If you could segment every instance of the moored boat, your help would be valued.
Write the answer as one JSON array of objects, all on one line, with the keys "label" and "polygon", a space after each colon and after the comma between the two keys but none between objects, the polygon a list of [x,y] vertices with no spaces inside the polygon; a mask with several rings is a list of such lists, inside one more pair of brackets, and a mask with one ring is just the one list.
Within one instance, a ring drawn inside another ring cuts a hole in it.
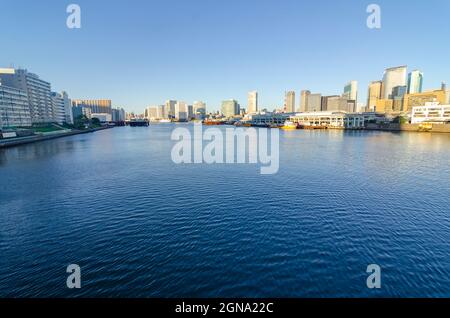
[{"label": "moored boat", "polygon": [[282,127],[281,128],[281,129],[288,130],[293,130],[297,129],[297,124],[290,121],[286,121]]}]

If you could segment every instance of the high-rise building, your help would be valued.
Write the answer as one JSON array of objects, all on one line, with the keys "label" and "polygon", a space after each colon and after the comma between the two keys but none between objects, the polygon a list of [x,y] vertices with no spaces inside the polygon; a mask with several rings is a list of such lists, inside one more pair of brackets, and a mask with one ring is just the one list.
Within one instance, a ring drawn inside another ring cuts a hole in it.
[{"label": "high-rise building", "polygon": [[64,99],[62,95],[56,92],[52,92],[51,94],[53,110],[53,117],[55,122],[59,124],[63,124],[66,122],[65,103]]},{"label": "high-rise building", "polygon": [[295,92],[293,91],[287,91],[285,95],[285,112],[288,113],[294,113],[295,111]]},{"label": "high-rise building", "polygon": [[84,105],[79,105],[77,106],[72,106],[72,110],[74,121],[76,121],[80,116],[84,116],[89,119],[91,119],[92,113],[91,108],[83,106]]},{"label": "high-rise building", "polygon": [[188,120],[190,120],[194,119],[194,112],[193,108],[194,109],[193,105],[188,105],[187,108],[188,111],[187,112]]},{"label": "high-rise building", "polygon": [[72,124],[74,123],[72,109],[72,104],[67,92],[63,91],[61,93],[62,98],[64,102],[65,120],[66,123],[68,124]]},{"label": "high-rise building", "polygon": [[350,81],[344,88],[344,96],[348,99],[357,102],[358,94],[358,82],[354,80],[352,81]]},{"label": "high-rise building", "polygon": [[400,66],[386,69],[383,78],[382,95],[383,99],[392,99],[392,91],[394,87],[399,86],[407,86],[406,78],[407,72],[407,66]]},{"label": "high-rise building", "polygon": [[204,119],[206,115],[206,105],[204,102],[200,101],[196,101],[193,103],[193,107],[194,117],[197,119]]},{"label": "high-rise building", "polygon": [[165,115],[165,106],[163,105],[158,105],[154,106],[151,106],[146,108],[144,112],[144,117],[150,120],[153,119],[161,119],[166,118]]},{"label": "high-rise building", "polygon": [[446,83],[443,82],[441,86],[441,88],[444,92],[445,91],[446,96],[445,100],[446,100],[445,104],[448,105],[450,105],[450,88],[447,87]]},{"label": "high-rise building", "polygon": [[0,69],[0,81],[3,85],[21,90],[22,91],[26,92],[28,98],[28,102],[31,118],[33,123],[41,123],[52,122],[54,121],[52,100],[51,99],[51,84],[39,78],[36,74],[30,73],[26,70],[22,69],[4,68],[6,69]]},{"label": "high-rise building", "polygon": [[309,94],[307,99],[306,110],[304,111],[309,112],[317,112],[322,110],[322,95],[319,93],[315,94]]},{"label": "high-rise building", "polygon": [[222,102],[221,110],[223,115],[228,118],[236,116],[240,114],[240,107],[237,101],[233,99],[229,99],[231,100],[226,100]]},{"label": "high-rise building", "polygon": [[413,70],[415,71],[410,72],[408,76],[407,91],[408,94],[422,93],[423,83],[423,73],[418,70]]},{"label": "high-rise building", "polygon": [[169,118],[175,118],[175,106],[177,102],[176,100],[167,100],[165,103],[165,113],[168,119]]},{"label": "high-rise building", "polygon": [[307,104],[308,96],[312,93],[308,90],[302,90],[301,93],[300,102],[299,111],[302,112],[306,112],[307,110]]},{"label": "high-rise building", "polygon": [[120,122],[124,122],[126,118],[126,114],[124,109],[122,108],[113,108],[112,111],[112,121],[117,123]]},{"label": "high-rise building", "polygon": [[258,95],[257,91],[252,91],[248,93],[248,104],[247,109],[248,113],[257,113],[258,111]]},{"label": "high-rise building", "polygon": [[60,93],[52,92],[51,97],[52,97],[53,113],[54,121],[60,124],[66,123],[69,124],[73,124],[73,117],[71,101],[69,98],[67,93],[64,91]]},{"label": "high-rise building", "polygon": [[356,110],[356,104],[355,100],[348,99],[346,95],[342,96],[334,95],[332,96],[326,96],[322,97],[321,108],[322,111],[334,111],[355,112]]},{"label": "high-rise building", "polygon": [[175,119],[179,121],[187,121],[188,119],[188,105],[183,101],[177,101],[175,105]]},{"label": "high-rise building", "polygon": [[111,100],[107,99],[93,100],[88,100],[74,99],[76,100],[72,100],[72,106],[81,106],[85,108],[89,108],[91,111],[91,113],[106,113],[111,114],[112,112]]},{"label": "high-rise building", "polygon": [[4,128],[13,127],[28,127],[32,125],[31,117],[28,102],[28,97],[25,91],[3,85],[0,82],[0,129]]},{"label": "high-rise building", "polygon": [[378,99],[382,99],[382,88],[383,84],[382,81],[374,81],[369,84],[368,93],[367,111],[374,111],[376,107]]}]

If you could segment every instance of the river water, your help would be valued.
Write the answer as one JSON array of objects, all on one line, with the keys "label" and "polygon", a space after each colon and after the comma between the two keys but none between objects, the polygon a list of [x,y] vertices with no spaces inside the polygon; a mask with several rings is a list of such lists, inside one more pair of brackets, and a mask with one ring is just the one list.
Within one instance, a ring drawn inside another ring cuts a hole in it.
[{"label": "river water", "polygon": [[[169,137],[176,126],[192,129],[192,125],[159,124],[148,127],[123,127],[0,150],[0,297],[352,297],[400,296],[405,297],[450,297],[450,135],[359,131],[280,131],[280,160],[278,174],[261,175],[259,164],[175,164],[170,157],[174,143]],[[81,266],[82,289],[68,289],[66,268],[70,263]],[[381,269],[381,289],[369,289],[366,285],[368,264],[378,264]]]}]

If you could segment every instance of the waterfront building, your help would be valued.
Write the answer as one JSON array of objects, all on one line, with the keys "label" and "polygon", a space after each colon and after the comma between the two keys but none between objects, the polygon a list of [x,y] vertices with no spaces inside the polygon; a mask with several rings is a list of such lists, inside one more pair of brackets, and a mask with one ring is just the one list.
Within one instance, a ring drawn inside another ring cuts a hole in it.
[{"label": "waterfront building", "polygon": [[374,81],[369,84],[368,95],[367,110],[370,111],[375,111],[377,101],[382,98],[382,85],[383,85],[382,81]]},{"label": "waterfront building", "polygon": [[72,106],[72,112],[74,120],[74,121],[81,116],[85,116],[86,118],[91,119],[91,117],[92,113],[91,108],[80,105],[81,106]]},{"label": "waterfront building", "polygon": [[383,77],[382,96],[383,99],[392,99],[392,91],[394,87],[399,86],[407,86],[406,78],[407,70],[407,66],[400,66],[398,67],[394,67],[386,69]]},{"label": "waterfront building", "polygon": [[248,93],[248,102],[247,109],[248,113],[257,113],[258,111],[258,95],[257,91],[252,91]]},{"label": "waterfront building", "polygon": [[407,112],[411,112],[413,107],[418,106],[422,106],[429,102],[438,102],[443,105],[448,104],[446,98],[447,100],[447,95],[446,91],[441,89],[441,90],[426,91],[421,93],[409,94],[404,95],[402,111]]},{"label": "waterfront building", "polygon": [[165,118],[175,118],[175,106],[177,103],[177,101],[175,100],[167,100],[165,103],[165,107],[164,111],[167,117]]},{"label": "waterfront building", "polygon": [[222,102],[221,109],[223,115],[227,118],[229,118],[240,115],[240,106],[236,100],[232,99],[228,100],[226,100]]},{"label": "waterfront building", "polygon": [[307,104],[308,96],[312,93],[308,90],[302,90],[301,93],[300,99],[299,112],[305,112],[307,109]]},{"label": "waterfront building", "polygon": [[146,118],[149,120],[153,120],[167,118],[165,115],[165,105],[158,105],[156,106],[151,106],[146,108],[144,112],[144,118]]},{"label": "waterfront building", "polygon": [[425,106],[417,106],[412,108],[412,112],[411,121],[412,124],[425,123],[446,124],[450,124],[450,105],[441,105],[437,102],[430,102],[425,104]]},{"label": "waterfront building", "polygon": [[55,121],[51,96],[51,87],[50,83],[40,79],[38,75],[31,73],[24,69],[5,68],[0,70],[0,81],[3,85],[21,90],[22,91],[26,92],[28,99],[28,105],[32,123],[47,123]]},{"label": "waterfront building", "polygon": [[67,92],[63,91],[61,93],[62,98],[64,102],[64,108],[65,118],[65,122],[68,124],[73,124],[74,122],[73,118],[72,105],[71,100],[70,100]]},{"label": "waterfront building", "polygon": [[73,124],[73,115],[71,101],[69,98],[67,93],[64,91],[60,93],[52,92],[51,94],[53,109],[53,113],[54,121],[59,124],[67,123],[68,124]]},{"label": "waterfront building", "polygon": [[355,113],[351,114],[344,112],[338,112],[322,111],[320,112],[313,112],[299,113],[295,115],[289,117],[289,121],[292,121],[293,123],[297,123],[306,127],[328,128],[341,129],[359,129],[364,128],[365,123],[365,119],[363,115]]},{"label": "waterfront building", "polygon": [[418,70],[413,70],[415,71],[410,72],[408,76],[407,93],[409,94],[422,93],[423,81],[423,73]]},{"label": "waterfront building", "polygon": [[53,121],[60,125],[65,123],[65,107],[64,100],[61,94],[52,91],[51,96],[53,111]]},{"label": "waterfront building", "polygon": [[285,104],[284,109],[286,113],[291,113],[295,112],[295,92],[293,91],[287,91],[285,95]]},{"label": "waterfront building", "polygon": [[266,112],[259,112],[261,113],[254,114],[250,114],[245,118],[248,118],[250,121],[252,125],[276,125],[280,126],[284,124],[289,117],[289,114],[284,113]]},{"label": "waterfront building", "polygon": [[112,121],[112,114],[104,113],[92,113],[91,116],[91,120],[92,118],[96,118],[102,123],[107,123]]},{"label": "waterfront building", "polygon": [[344,88],[344,92],[343,96],[345,96],[348,100],[352,100],[356,102],[358,97],[358,82],[354,80],[352,81],[350,81]]},{"label": "waterfront building", "polygon": [[117,123],[120,122],[124,122],[126,119],[126,113],[124,109],[122,108],[113,108],[112,111],[112,121]]},{"label": "waterfront building", "polygon": [[111,114],[112,112],[112,104],[111,100],[107,99],[88,100],[76,99],[72,101],[72,106],[78,107],[79,106],[91,109],[91,113],[106,113]]},{"label": "waterfront building", "polygon": [[201,120],[205,118],[206,116],[206,103],[205,103],[201,101],[195,101],[193,104],[193,108],[194,116],[195,118]]},{"label": "waterfront building", "polygon": [[32,125],[32,122],[29,108],[28,99],[26,92],[12,87],[5,86],[0,83],[0,129],[12,127],[28,127]]}]

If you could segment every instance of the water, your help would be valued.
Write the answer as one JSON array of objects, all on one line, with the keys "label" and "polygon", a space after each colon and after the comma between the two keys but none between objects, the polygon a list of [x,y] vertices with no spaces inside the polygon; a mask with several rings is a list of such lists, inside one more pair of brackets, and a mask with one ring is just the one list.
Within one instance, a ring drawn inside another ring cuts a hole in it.
[{"label": "water", "polygon": [[[450,297],[450,135],[406,133],[319,131],[280,131],[280,169],[277,175],[260,175],[258,165],[175,165],[169,156],[174,143],[169,139],[173,124],[138,128],[124,127],[33,144],[0,151],[0,297],[7,297],[267,297],[373,297],[377,296],[428,297]],[[366,266],[373,263],[380,265],[382,270],[382,288],[374,291],[366,287]],[[82,288],[77,290],[66,289],[66,266],[72,263],[81,265]]]}]

